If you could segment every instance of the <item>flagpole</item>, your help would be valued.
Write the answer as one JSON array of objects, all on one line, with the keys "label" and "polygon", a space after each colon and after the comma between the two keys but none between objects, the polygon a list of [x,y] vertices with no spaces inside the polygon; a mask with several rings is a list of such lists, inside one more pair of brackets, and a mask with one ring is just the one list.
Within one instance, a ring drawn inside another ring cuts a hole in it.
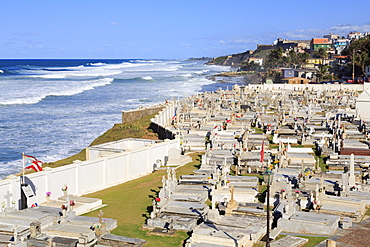
[{"label": "flagpole", "polygon": [[24,184],[25,169],[25,163],[24,156],[24,152],[22,152],[22,167],[23,165],[22,174],[22,184]]}]

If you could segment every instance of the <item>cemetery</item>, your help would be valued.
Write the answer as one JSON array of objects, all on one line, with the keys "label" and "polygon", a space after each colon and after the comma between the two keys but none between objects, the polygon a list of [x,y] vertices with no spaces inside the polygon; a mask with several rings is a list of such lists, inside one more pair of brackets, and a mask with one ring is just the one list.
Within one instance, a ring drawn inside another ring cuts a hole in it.
[{"label": "cemetery", "polygon": [[[4,200],[0,217],[0,244],[8,246],[144,246],[146,241],[139,238],[119,236],[111,233],[119,224],[113,217],[105,218],[103,200],[84,196],[150,174],[163,172],[158,192],[150,201],[148,217],[141,227],[150,234],[170,236],[180,232],[190,233],[184,245],[188,247],[212,246],[216,247],[233,246],[303,246],[308,240],[299,235],[322,236],[328,238],[317,246],[341,246],[341,238],[347,245],[353,229],[369,220],[370,196],[369,174],[370,152],[368,138],[370,118],[359,114],[370,97],[368,93],[361,93],[360,102],[356,101],[360,91],[369,92],[367,88],[349,88],[345,85],[289,85],[283,84],[279,87],[264,85],[235,86],[231,89],[206,92],[186,98],[167,102],[157,115],[151,120],[170,140],[159,141],[140,139],[127,139],[87,148],[87,161],[77,161],[73,164],[58,168],[51,168],[22,177],[11,176],[0,182],[0,195]],[[187,174],[177,175],[178,169],[190,161],[188,154],[202,151],[200,165]],[[81,216],[98,209],[98,217]]]}]

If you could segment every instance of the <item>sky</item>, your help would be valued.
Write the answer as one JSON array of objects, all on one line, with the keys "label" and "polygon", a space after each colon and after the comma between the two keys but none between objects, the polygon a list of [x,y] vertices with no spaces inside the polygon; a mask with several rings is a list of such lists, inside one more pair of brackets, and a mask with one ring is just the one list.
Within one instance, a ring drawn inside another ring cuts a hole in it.
[{"label": "sky", "polygon": [[246,0],[189,0],[183,1],[171,0],[67,0],[59,1],[47,0],[17,0],[15,1],[2,1],[0,9],[0,59],[61,59],[65,58],[86,59],[92,58],[119,59],[183,59],[193,57],[217,57],[256,49],[258,44],[272,44],[278,38],[297,40],[298,39],[309,39],[331,33],[346,36],[349,31],[370,32],[370,0],[317,0],[305,1],[287,0],[283,1],[263,0],[256,1]]}]

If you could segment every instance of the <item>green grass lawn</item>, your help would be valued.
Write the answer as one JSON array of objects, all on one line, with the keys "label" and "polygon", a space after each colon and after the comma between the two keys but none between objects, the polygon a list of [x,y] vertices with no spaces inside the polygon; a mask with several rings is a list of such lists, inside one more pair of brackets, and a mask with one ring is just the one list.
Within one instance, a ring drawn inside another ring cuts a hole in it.
[{"label": "green grass lawn", "polygon": [[[307,247],[313,247],[320,243],[328,238],[329,237],[322,237],[308,236],[304,236],[294,235],[294,236],[308,239],[308,242],[304,245],[302,246]],[[265,246],[265,242],[259,242],[255,244],[254,243],[253,247],[261,247]],[[286,236],[288,235],[281,234],[275,239],[277,240]]]},{"label": "green grass lawn", "polygon": [[[183,242],[189,237],[186,232],[178,231],[174,236],[162,236],[150,235],[148,230],[142,230],[141,227],[150,216],[150,212],[152,211],[152,200],[157,197],[158,194],[162,185],[162,176],[166,176],[166,170],[160,170],[146,176],[97,192],[87,195],[87,197],[100,198],[103,200],[103,204],[107,204],[107,206],[103,208],[104,217],[116,219],[118,222],[118,227],[111,232],[114,234],[130,237],[143,239],[147,241],[146,246],[158,247],[163,246],[182,246]],[[177,176],[188,174],[192,174],[193,170],[198,169],[201,161],[201,154],[199,153],[192,154],[193,161],[176,170]],[[90,216],[97,217],[99,210],[98,210],[85,214],[85,216]]]}]

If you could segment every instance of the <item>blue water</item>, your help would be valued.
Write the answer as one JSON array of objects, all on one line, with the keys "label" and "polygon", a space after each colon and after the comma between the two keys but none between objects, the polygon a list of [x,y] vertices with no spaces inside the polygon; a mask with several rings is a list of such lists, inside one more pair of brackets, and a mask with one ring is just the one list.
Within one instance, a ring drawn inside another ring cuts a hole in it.
[{"label": "blue water", "polygon": [[121,111],[166,102],[164,101],[188,96],[200,91],[213,90],[231,85],[216,83],[206,78],[209,75],[230,70],[230,67],[212,66],[207,66],[201,61],[167,60],[107,60],[98,59],[94,60],[0,60],[0,179],[20,171],[22,167],[21,152],[32,155],[45,162],[50,162],[71,156],[89,145],[93,140],[115,124],[121,122]]}]

